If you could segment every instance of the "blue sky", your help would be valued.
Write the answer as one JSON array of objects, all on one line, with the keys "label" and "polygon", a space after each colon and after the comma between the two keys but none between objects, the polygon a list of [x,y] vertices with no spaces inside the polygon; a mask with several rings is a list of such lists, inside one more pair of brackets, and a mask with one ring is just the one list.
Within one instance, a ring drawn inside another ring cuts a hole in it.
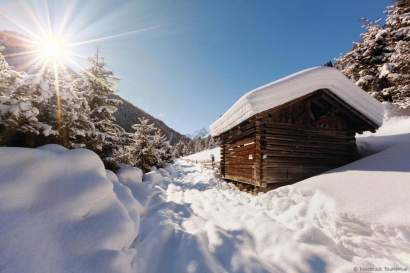
[{"label": "blue sky", "polygon": [[[184,134],[207,126],[222,114],[243,94],[249,90],[301,69],[322,64],[349,50],[353,42],[358,40],[362,31],[360,18],[366,17],[374,20],[384,16],[383,11],[391,0],[346,0],[342,1],[312,0],[275,1],[271,0],[237,1],[147,0],[134,1],[94,0],[90,1],[47,1],[52,21],[58,23],[68,11],[73,10],[67,25],[76,41],[138,30],[131,34],[87,44],[78,49],[84,56],[92,53],[98,45],[108,65],[120,79],[119,94],[131,102],[164,121],[170,126]],[[16,19],[13,24],[2,16],[0,20],[3,29],[18,29],[18,23],[27,25],[27,17],[14,1],[0,1],[0,12]],[[44,1],[21,1],[26,3],[44,18]]]}]

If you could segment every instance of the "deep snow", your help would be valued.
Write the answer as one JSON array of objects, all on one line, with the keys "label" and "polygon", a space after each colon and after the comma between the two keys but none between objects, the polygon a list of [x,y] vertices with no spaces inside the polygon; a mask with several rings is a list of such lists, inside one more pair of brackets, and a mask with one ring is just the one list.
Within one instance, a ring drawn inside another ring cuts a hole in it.
[{"label": "deep snow", "polygon": [[107,177],[103,164],[96,154],[87,150],[78,149],[68,151],[59,146],[54,145],[36,149],[12,148],[0,148],[0,273],[23,273],[92,272],[130,272],[130,264],[135,251],[129,248],[137,235],[138,226],[124,205],[113,190],[113,185]]},{"label": "deep snow", "polygon": [[[81,149],[69,151],[57,145],[47,146],[40,149],[0,148],[0,272],[14,273],[63,272],[67,273],[134,272],[291,272],[352,272],[355,266],[370,267],[374,266],[410,268],[410,218],[407,214],[410,209],[410,200],[407,195],[410,191],[410,119],[391,119],[376,134],[357,136],[361,151],[366,154],[376,153],[351,164],[293,185],[258,195],[252,195],[241,191],[219,179],[212,169],[181,159],[173,165],[143,175],[139,169],[123,166],[117,174],[105,170],[101,161],[94,153]],[[209,151],[202,154],[204,158],[209,156]]]}]

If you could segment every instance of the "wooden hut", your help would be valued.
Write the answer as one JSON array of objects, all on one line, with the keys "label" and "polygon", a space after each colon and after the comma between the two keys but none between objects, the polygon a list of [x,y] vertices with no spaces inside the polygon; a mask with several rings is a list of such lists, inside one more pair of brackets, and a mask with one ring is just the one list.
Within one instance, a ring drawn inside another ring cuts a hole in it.
[{"label": "wooden hut", "polygon": [[364,131],[373,131],[381,125],[383,117],[383,107],[379,102],[355,85],[337,70],[329,67],[318,67],[305,70],[256,89],[244,95],[222,116],[210,126],[211,134],[219,139],[221,143],[221,174],[225,179],[244,183],[263,188],[272,188],[293,183],[348,163],[358,158],[355,135]]}]

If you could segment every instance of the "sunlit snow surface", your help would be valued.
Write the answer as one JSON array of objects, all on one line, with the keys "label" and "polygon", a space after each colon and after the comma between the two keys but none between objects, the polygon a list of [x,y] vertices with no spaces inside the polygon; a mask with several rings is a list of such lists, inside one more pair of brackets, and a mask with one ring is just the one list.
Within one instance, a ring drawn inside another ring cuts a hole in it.
[{"label": "sunlit snow surface", "polygon": [[58,146],[48,146],[41,149],[0,148],[0,272],[55,272],[140,272],[144,273],[183,272],[353,272],[354,267],[410,267],[410,197],[410,119],[393,119],[384,125],[377,134],[358,136],[358,142],[363,153],[373,154],[361,160],[296,184],[258,195],[242,192],[218,178],[212,170],[181,159],[172,166],[145,174],[142,178],[140,170],[124,166],[117,175],[104,169],[102,163],[94,153],[83,149],[68,151]]}]

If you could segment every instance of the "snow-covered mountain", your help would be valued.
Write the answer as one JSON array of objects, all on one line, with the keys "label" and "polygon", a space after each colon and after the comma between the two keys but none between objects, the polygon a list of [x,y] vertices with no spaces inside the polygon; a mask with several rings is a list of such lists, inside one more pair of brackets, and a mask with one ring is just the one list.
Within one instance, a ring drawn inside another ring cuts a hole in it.
[{"label": "snow-covered mountain", "polygon": [[195,131],[191,134],[186,134],[187,137],[191,139],[194,139],[205,138],[209,136],[209,130],[207,128],[203,128]]}]

